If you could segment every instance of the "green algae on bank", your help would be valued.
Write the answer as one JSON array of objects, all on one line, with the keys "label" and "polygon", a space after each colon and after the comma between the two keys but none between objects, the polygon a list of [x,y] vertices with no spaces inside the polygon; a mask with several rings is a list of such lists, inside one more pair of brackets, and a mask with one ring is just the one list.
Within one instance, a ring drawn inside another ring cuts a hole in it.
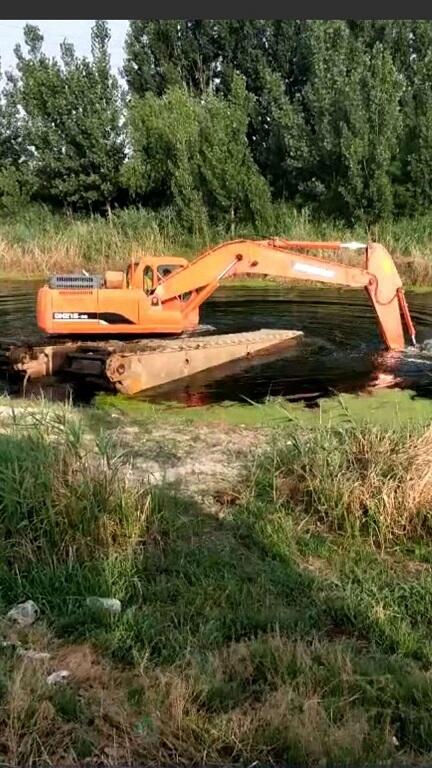
[{"label": "green algae on bank", "polygon": [[362,423],[367,422],[385,426],[391,426],[406,422],[426,423],[432,419],[432,400],[419,397],[409,390],[381,390],[373,394],[347,395],[324,399],[314,408],[307,407],[300,403],[290,403],[281,398],[270,399],[263,403],[240,403],[228,402],[188,408],[177,403],[169,402],[157,403],[125,396],[101,394],[96,397],[95,406],[98,411],[117,411],[139,421],[169,420],[173,422],[219,422],[231,425],[257,426],[281,426],[291,422],[298,426],[339,425],[348,422]]}]

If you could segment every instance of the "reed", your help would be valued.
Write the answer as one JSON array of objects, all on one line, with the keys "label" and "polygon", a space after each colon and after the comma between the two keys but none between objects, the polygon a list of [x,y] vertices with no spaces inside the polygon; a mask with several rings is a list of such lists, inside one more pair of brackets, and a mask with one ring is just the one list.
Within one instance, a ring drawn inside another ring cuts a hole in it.
[{"label": "reed", "polygon": [[[208,228],[197,237],[183,231],[171,211],[158,214],[146,209],[132,208],[115,211],[109,220],[96,216],[86,218],[56,214],[45,208],[36,206],[24,210],[19,217],[0,217],[0,273],[27,276],[44,276],[52,272],[83,268],[101,271],[108,266],[121,267],[127,262],[133,252],[161,253],[191,256],[212,245],[232,238],[232,234],[218,227]],[[306,211],[298,212],[286,206],[279,205],[274,208],[272,230],[263,232],[250,228],[238,228],[235,237],[265,237],[274,235],[295,239],[320,239],[363,240],[369,238],[383,243],[394,256],[405,283],[414,286],[432,285],[432,218],[429,214],[413,219],[401,219],[381,224],[368,232],[360,226],[349,229],[342,222],[313,220]],[[347,263],[358,264],[358,255],[347,254]]]}]

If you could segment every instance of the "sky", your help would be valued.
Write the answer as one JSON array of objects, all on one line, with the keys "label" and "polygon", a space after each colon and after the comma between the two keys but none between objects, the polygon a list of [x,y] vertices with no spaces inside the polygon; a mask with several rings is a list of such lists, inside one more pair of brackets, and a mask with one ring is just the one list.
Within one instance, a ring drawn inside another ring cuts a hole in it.
[{"label": "sky", "polygon": [[[94,20],[0,20],[0,65],[2,71],[14,66],[15,60],[13,50],[17,42],[23,43],[23,27],[27,22],[38,26],[44,37],[44,52],[49,56],[58,56],[60,43],[66,38],[75,45],[77,55],[90,55],[90,31]],[[112,67],[117,74],[123,62],[123,45],[129,22],[125,20],[108,20],[111,33],[110,51]]]}]

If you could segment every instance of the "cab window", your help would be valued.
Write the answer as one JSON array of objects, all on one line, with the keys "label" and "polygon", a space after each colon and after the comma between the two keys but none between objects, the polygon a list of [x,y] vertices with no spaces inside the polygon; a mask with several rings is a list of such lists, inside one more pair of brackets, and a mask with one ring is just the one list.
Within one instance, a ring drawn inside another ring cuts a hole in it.
[{"label": "cab window", "polygon": [[152,266],[146,265],[143,271],[143,288],[144,292],[148,295],[152,291],[153,287],[154,275]]},{"label": "cab window", "polygon": [[167,264],[165,265],[161,265],[157,267],[158,276],[163,279],[167,278],[174,271],[179,269],[179,265],[171,265]]}]

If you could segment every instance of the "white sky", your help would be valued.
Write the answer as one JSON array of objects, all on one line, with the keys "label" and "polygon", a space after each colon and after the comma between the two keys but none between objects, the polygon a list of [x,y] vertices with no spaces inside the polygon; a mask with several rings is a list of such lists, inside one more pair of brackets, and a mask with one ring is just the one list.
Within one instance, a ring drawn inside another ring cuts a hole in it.
[{"label": "white sky", "polygon": [[[15,60],[13,50],[17,42],[23,43],[23,27],[27,22],[38,26],[44,37],[44,52],[49,56],[59,56],[59,45],[65,38],[74,45],[78,55],[90,55],[90,31],[94,20],[0,20],[0,65],[2,72],[14,66]],[[123,47],[129,21],[125,20],[107,20],[111,31],[110,51],[112,67],[117,74],[123,62]]]}]

